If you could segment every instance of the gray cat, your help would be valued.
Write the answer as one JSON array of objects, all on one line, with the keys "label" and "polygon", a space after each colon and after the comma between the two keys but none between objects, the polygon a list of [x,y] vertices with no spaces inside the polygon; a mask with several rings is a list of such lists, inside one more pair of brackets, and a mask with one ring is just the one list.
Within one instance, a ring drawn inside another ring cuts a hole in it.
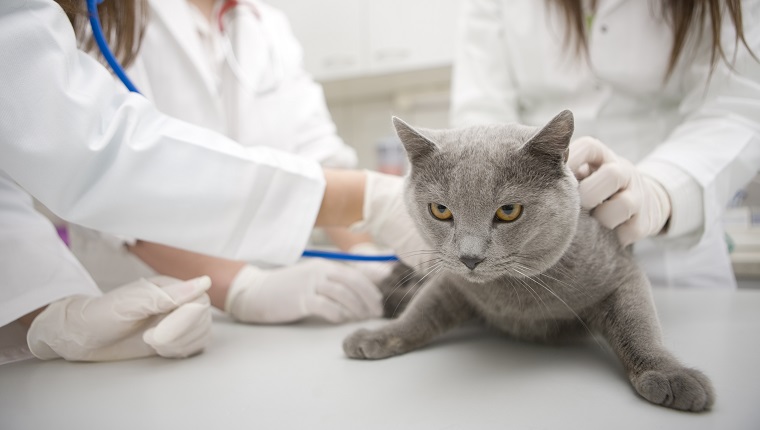
[{"label": "gray cat", "polygon": [[649,402],[681,410],[702,411],[710,408],[715,398],[709,379],[700,371],[682,366],[663,344],[648,280],[631,256],[630,250],[620,246],[613,232],[601,226],[580,207],[577,182],[566,164],[574,124],[571,111],[563,111],[541,129],[516,124],[483,126],[451,130],[416,130],[397,118],[392,119],[412,164],[406,188],[406,205],[425,239],[437,251],[428,282],[400,316],[378,330],[359,330],[344,340],[343,348],[349,358],[380,359],[408,352],[424,345],[437,336],[469,320],[478,319],[516,338],[549,343],[588,332],[601,333],[620,359],[635,390]]}]

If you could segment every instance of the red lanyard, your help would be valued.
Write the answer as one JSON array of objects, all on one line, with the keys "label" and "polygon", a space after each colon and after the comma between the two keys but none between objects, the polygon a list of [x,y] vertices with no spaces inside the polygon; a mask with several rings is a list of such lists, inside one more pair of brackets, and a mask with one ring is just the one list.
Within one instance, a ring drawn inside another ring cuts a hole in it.
[{"label": "red lanyard", "polygon": [[218,23],[220,31],[224,32],[224,17],[226,13],[238,6],[246,6],[252,11],[256,18],[260,20],[261,18],[260,14],[258,10],[255,5],[249,2],[237,0],[225,0],[220,9],[218,15]]}]

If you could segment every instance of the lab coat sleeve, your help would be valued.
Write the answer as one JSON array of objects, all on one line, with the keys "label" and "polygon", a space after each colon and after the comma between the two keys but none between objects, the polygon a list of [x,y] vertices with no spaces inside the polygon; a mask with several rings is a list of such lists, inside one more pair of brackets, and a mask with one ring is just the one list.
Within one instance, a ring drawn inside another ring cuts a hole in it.
[{"label": "lab coat sleeve", "polygon": [[295,153],[319,161],[322,166],[333,168],[354,168],[357,164],[356,152],[339,137],[326,103],[322,86],[313,80],[310,74],[305,70],[303,62],[303,50],[292,31],[285,15],[278,10],[263,5],[265,15],[263,19],[271,20],[277,29],[277,49],[282,58],[284,71],[283,82],[279,88],[277,97],[281,99],[281,103],[291,108],[288,114],[291,118],[292,133],[296,140]]},{"label": "lab coat sleeve", "polygon": [[501,0],[465,0],[462,5],[452,77],[451,110],[451,124],[455,127],[493,123],[515,122],[519,120],[516,101],[516,93],[512,79],[507,50],[504,41],[505,33],[502,28],[504,22]]},{"label": "lab coat sleeve", "polygon": [[[723,25],[722,43],[728,59],[736,59],[732,68],[720,60],[711,76],[709,69],[709,53],[704,52],[691,64],[685,81],[689,90],[679,109],[688,113],[683,122],[668,136],[667,140],[641,162],[639,168],[659,181],[666,189],[671,198],[672,210],[669,226],[665,239],[677,238],[687,244],[696,243],[709,229],[718,228],[722,211],[737,191],[748,184],[760,167],[760,63],[756,61],[742,44],[734,46],[735,35],[732,23],[727,20]],[[755,54],[760,54],[760,1],[743,1],[742,5],[746,40]]]},{"label": "lab coat sleeve", "polygon": [[137,238],[227,258],[283,264],[295,261],[305,245],[319,209],[324,189],[324,175],[317,163],[267,148],[244,148],[218,134],[162,115],[142,96],[124,92],[105,69],[91,57],[77,50],[73,31],[64,13],[53,0],[6,0],[0,3],[0,51],[4,53],[0,68],[3,84],[0,94],[0,143],[2,150],[0,168],[62,219],[102,231]]},{"label": "lab coat sleeve", "polygon": [[51,222],[34,209],[31,197],[10,180],[7,176],[0,172],[0,256],[0,328],[32,311],[59,299],[76,294],[93,295],[101,293],[87,272],[72,255],[58,236]]}]

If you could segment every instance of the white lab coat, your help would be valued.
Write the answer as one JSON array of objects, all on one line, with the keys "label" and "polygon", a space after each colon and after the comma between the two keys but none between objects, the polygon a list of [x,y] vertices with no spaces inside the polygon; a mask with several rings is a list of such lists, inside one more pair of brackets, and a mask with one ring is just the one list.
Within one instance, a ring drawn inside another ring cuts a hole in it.
[{"label": "white lab coat", "polygon": [[[593,135],[661,182],[671,195],[673,211],[667,237],[638,242],[634,250],[655,286],[730,287],[736,286],[720,222],[721,211],[734,194],[751,180],[760,166],[760,66],[741,45],[735,50],[733,25],[727,18],[723,28],[723,47],[729,60],[736,54],[734,71],[720,61],[709,80],[709,38],[687,45],[670,79],[663,84],[671,48],[672,32],[665,21],[655,16],[652,2],[636,0],[600,0],[590,29],[588,61],[574,58],[572,41],[566,41],[564,20],[557,7],[547,7],[547,2],[528,0],[469,0],[464,4],[454,71],[452,93],[452,123],[458,126],[481,123],[517,121],[538,126],[563,109],[573,110],[576,122],[575,137]],[[742,1],[745,37],[756,54],[760,54],[760,1]]]},{"label": "white lab coat", "polygon": [[[303,68],[303,53],[283,13],[259,1],[247,0],[243,3],[253,3],[261,16],[257,19],[245,6],[239,6],[229,16],[230,40],[237,45],[237,57],[245,75],[255,87],[251,88],[236,78],[224,61],[211,58],[195,24],[198,17],[186,0],[150,0],[150,19],[138,58],[128,73],[140,90],[163,113],[224,134],[244,146],[269,146],[316,160],[326,167],[353,168],[356,164],[356,152],[339,138],[326,105],[322,89]],[[211,31],[218,32],[215,19]]]},{"label": "white lab coat", "polygon": [[245,148],[219,134],[160,114],[143,96],[126,93],[105,68],[89,56],[77,50],[74,33],[65,14],[53,0],[5,0],[0,3],[0,76],[3,82],[0,91],[0,219],[0,275],[0,326],[56,299],[73,293],[94,294],[98,291],[90,278],[55,238],[51,226],[29,210],[29,201],[24,200],[10,180],[14,181],[63,219],[97,229],[233,259],[286,264],[297,260],[309,236],[321,202],[325,181],[318,163],[265,147]]},{"label": "white lab coat", "polygon": [[[258,19],[246,6],[240,6],[227,16],[226,23],[231,42],[236,44],[237,59],[247,79],[242,81],[236,77],[219,48],[213,49],[213,41],[220,39],[216,19],[211,26],[186,0],[150,0],[149,21],[138,58],[126,73],[137,87],[164,114],[225,134],[244,146],[263,146],[272,147],[313,159],[326,167],[351,168],[356,166],[356,154],[338,135],[327,108],[322,89],[303,68],[302,49],[295,38],[283,13],[261,2],[248,0],[259,13]],[[141,276],[152,275],[152,270],[125,249],[120,240],[71,225],[71,248],[103,289],[110,289]]]}]

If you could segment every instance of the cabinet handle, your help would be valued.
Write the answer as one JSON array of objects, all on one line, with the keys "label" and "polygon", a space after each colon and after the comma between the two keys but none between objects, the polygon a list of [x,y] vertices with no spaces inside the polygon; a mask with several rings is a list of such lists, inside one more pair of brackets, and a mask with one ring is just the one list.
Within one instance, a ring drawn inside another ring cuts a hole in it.
[{"label": "cabinet handle", "polygon": [[383,49],[379,50],[375,53],[375,58],[380,61],[391,60],[399,60],[407,58],[410,52],[406,49]]},{"label": "cabinet handle", "polygon": [[346,55],[339,55],[335,56],[326,57],[323,61],[323,65],[327,68],[338,68],[347,67],[351,66],[355,64],[355,60],[353,57]]}]

